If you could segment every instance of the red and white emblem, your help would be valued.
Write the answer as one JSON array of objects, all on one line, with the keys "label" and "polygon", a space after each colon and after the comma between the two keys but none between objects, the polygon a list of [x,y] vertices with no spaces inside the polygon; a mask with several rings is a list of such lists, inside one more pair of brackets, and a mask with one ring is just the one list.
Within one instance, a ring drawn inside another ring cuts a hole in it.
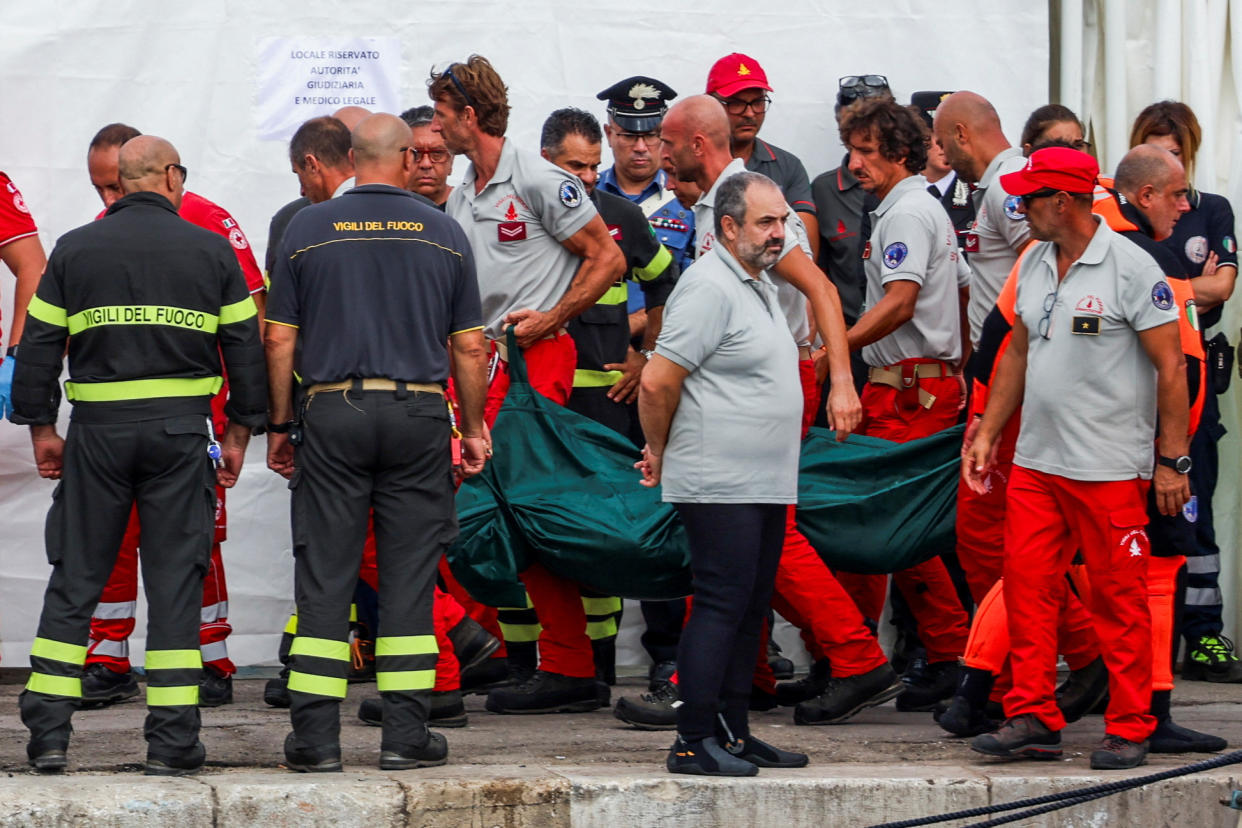
[{"label": "red and white emblem", "polygon": [[1078,302],[1075,308],[1078,311],[1102,316],[1104,313],[1104,308],[1102,302],[1097,296],[1091,295],[1087,295]]},{"label": "red and white emblem", "polygon": [[618,225],[610,225],[606,225],[610,235],[614,241],[618,243],[622,241],[622,228]]},{"label": "red and white emblem", "polygon": [[870,258],[872,248],[871,243],[869,240],[865,243],[862,254],[862,259],[866,260]]},{"label": "red and white emblem", "polygon": [[526,239],[526,223],[519,221],[507,221],[499,223],[498,228],[498,240],[501,242],[510,242],[524,240]]},{"label": "red and white emblem", "polygon": [[229,231],[228,238],[230,242],[235,248],[240,250],[245,249],[249,246],[246,238],[240,229],[235,227]]}]

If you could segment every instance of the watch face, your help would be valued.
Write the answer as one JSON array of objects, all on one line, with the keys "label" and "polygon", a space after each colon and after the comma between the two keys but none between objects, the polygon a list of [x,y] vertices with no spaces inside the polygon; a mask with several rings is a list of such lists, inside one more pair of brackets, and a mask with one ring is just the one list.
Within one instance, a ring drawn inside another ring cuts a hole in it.
[{"label": "watch face", "polygon": [[1175,468],[1178,473],[1182,474],[1186,474],[1191,470],[1192,464],[1191,458],[1188,456],[1182,456],[1177,459]]}]

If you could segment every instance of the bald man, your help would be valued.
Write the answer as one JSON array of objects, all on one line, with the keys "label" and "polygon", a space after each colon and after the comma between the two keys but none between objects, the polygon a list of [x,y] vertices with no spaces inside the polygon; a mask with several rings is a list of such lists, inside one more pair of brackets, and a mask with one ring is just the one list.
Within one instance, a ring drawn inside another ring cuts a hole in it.
[{"label": "bald man", "polygon": [[[41,772],[64,769],[73,711],[80,707],[90,619],[103,591],[134,503],[142,522],[143,568],[149,611],[146,658],[148,775],[182,775],[196,771],[205,759],[199,733],[200,597],[212,545],[216,503],[211,483],[235,484],[251,428],[263,424],[266,387],[256,309],[228,241],[178,217],[186,173],[174,148],[164,139],[139,135],[118,152],[118,175],[123,194],[99,220],[64,235],[56,245],[30,307],[14,384],[14,423],[29,424],[39,475],[61,481],[47,518],[47,554],[53,569],[30,658],[32,672],[20,702],[22,717],[31,734],[27,758]],[[65,390],[75,409],[65,440],[56,433],[61,365],[67,342],[70,366]],[[220,444],[210,421],[212,398],[223,382],[222,357],[231,385]]]},{"label": "bald man", "polygon": [[972,348],[978,345],[983,322],[995,304],[1001,289],[1020,253],[1030,239],[1027,221],[1019,209],[1020,199],[1004,191],[997,177],[1022,168],[1026,164],[1020,148],[1012,147],[1003,132],[999,116],[987,100],[973,91],[958,91],[942,101],[934,115],[934,132],[949,164],[964,181],[977,185],[972,197],[977,217],[964,245],[972,273],[969,302],[967,310]]},{"label": "bald man", "polygon": [[[426,728],[438,650],[433,630],[432,605],[438,560],[456,533],[452,478],[481,472],[488,452],[483,433],[486,362],[479,294],[470,247],[459,224],[403,188],[415,165],[408,150],[410,130],[397,116],[379,114],[364,118],[353,131],[350,153],[358,186],[333,199],[305,208],[292,219],[272,278],[266,344],[271,385],[268,433],[268,467],[291,480],[298,630],[290,651],[288,688],[293,731],[285,741],[286,765],[297,771],[340,771],[339,702],[345,697],[349,667],[349,612],[369,516],[373,512],[380,583],[379,614],[383,635],[376,640],[376,675],[383,706],[380,768],[392,771],[445,763],[447,741]],[[450,425],[443,394],[450,372],[455,384],[462,441],[459,465],[450,468]],[[303,331],[299,370],[307,391],[299,413],[293,409],[293,352]],[[290,433],[300,434],[296,452]]]}]

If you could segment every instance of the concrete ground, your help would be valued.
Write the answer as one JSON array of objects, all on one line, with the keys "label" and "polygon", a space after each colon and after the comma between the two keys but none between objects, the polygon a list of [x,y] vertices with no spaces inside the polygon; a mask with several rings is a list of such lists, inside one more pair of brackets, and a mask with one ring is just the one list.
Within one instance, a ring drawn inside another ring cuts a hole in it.
[{"label": "concrete ground", "polygon": [[[451,746],[448,766],[398,773],[377,771],[379,732],[354,718],[360,699],[376,692],[373,684],[353,685],[342,709],[343,774],[305,776],[283,770],[281,746],[288,729],[288,713],[264,706],[261,679],[235,681],[235,704],[202,711],[209,766],[192,779],[151,779],[140,776],[145,749],[141,728],[145,709],[138,700],[75,715],[69,773],[58,778],[34,775],[25,763],[26,733],[17,715],[18,685],[0,685],[0,825],[314,825],[605,825],[867,825],[1001,802],[1172,768],[1201,757],[1153,756],[1145,769],[1104,775],[1088,770],[1087,756],[1102,734],[1102,717],[1089,716],[1064,731],[1065,759],[1054,763],[999,762],[981,757],[939,729],[928,714],[898,713],[891,704],[865,712],[841,727],[798,727],[788,709],[752,714],[754,735],[777,745],[810,753],[811,766],[795,771],[762,771],[758,778],[741,780],[700,779],[666,774],[662,762],[673,735],[630,730],[605,710],[575,715],[499,716],[484,712],[482,696],[469,697],[470,727],[444,730]],[[1241,764],[1163,783],[1055,813],[1023,825],[1234,826],[1239,813],[1219,805],[1242,780]],[[1242,686],[1185,682],[1175,692],[1174,718],[1183,725],[1220,734],[1242,749]],[[628,677],[612,695],[641,692],[645,681]]]}]

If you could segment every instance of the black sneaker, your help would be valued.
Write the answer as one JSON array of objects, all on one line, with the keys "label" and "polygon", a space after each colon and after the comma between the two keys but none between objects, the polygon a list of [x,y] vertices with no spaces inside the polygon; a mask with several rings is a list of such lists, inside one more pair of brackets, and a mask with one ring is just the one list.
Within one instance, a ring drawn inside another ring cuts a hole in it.
[{"label": "black sneaker", "polygon": [[768,663],[776,680],[789,680],[793,678],[795,671],[795,667],[793,661],[782,655],[781,647],[769,636],[768,645]]},{"label": "black sneaker", "polygon": [[510,682],[510,672],[506,658],[501,657],[491,657],[476,665],[461,670],[461,691],[463,695],[478,694],[486,694],[491,690]]},{"label": "black sneaker", "polygon": [[825,691],[831,678],[830,662],[826,659],[821,659],[813,663],[807,676],[797,680],[777,683],[775,697],[780,706],[795,706],[804,701],[808,701],[815,698]]},{"label": "black sneaker", "polygon": [[[465,727],[468,723],[468,718],[460,691],[452,690],[448,691],[433,691],[427,725],[434,727]],[[363,723],[373,726],[382,726],[383,709],[382,698],[367,698],[362,701],[358,711],[358,717]]]},{"label": "black sneaker", "polygon": [[714,736],[697,741],[685,742],[679,735],[671,747],[666,760],[668,772],[697,775],[739,777],[758,775],[759,769],[757,765],[731,754],[720,745]]},{"label": "black sneaker", "polygon": [[931,712],[938,701],[950,698],[953,694],[959,680],[959,665],[955,660],[928,663],[917,673],[907,675],[903,680],[907,686],[897,697],[896,706],[899,711],[908,712]]},{"label": "black sneaker", "polygon": [[233,703],[233,689],[231,676],[222,676],[209,667],[204,667],[202,673],[199,684],[199,707],[211,708]]},{"label": "black sneaker", "polygon": [[61,773],[67,768],[67,746],[61,745],[37,744],[32,741],[27,746],[28,763],[40,773]]},{"label": "black sneaker", "polygon": [[288,709],[291,703],[288,687],[288,676],[289,668],[282,669],[279,676],[267,681],[264,688],[263,700],[266,704],[275,708]]},{"label": "black sneaker", "polygon": [[966,698],[954,694],[943,711],[938,711],[933,715],[936,721],[946,732],[959,737],[969,737],[996,731],[998,723],[987,715],[986,710],[975,709]]},{"label": "black sneaker", "polygon": [[145,763],[144,774],[152,776],[186,776],[198,772],[203,766],[205,759],[205,749],[200,740],[191,750],[184,754],[172,755],[163,755],[149,751]]},{"label": "black sneaker", "polygon": [[485,628],[472,618],[467,616],[447,633],[462,672],[483,664],[499,649],[501,642],[489,633]]},{"label": "black sneaker", "polygon": [[607,686],[599,683],[592,677],[571,677],[538,669],[530,679],[514,687],[503,687],[492,690],[488,695],[485,707],[490,712],[505,714],[524,714],[592,711],[607,704]]},{"label": "black sneaker", "polygon": [[1147,741],[1135,742],[1110,734],[1106,734],[1099,747],[1090,754],[1090,769],[1100,769],[1111,770],[1132,768],[1145,764],[1149,746]]},{"label": "black sneaker", "polygon": [[842,723],[864,709],[882,704],[898,696],[905,686],[889,665],[884,664],[866,673],[854,676],[830,679],[826,690],[815,699],[798,704],[794,712],[794,723],[800,725],[822,725]]},{"label": "black sneaker", "polygon": [[807,766],[809,759],[807,754],[782,750],[751,736],[724,745],[727,752],[758,767],[765,768],[799,768]]},{"label": "black sneaker", "polygon": [[1169,719],[1159,720],[1155,730],[1149,738],[1149,752],[1159,754],[1200,753],[1218,752],[1228,747],[1227,741],[1221,737],[1192,730],[1181,726]]},{"label": "black sneaker", "polygon": [[443,735],[428,731],[428,742],[422,748],[409,745],[388,743],[381,746],[379,765],[380,770],[406,770],[443,765],[447,762],[448,750],[447,741]]},{"label": "black sneaker", "polygon": [[1102,657],[1098,658],[1079,670],[1071,671],[1064,682],[1057,688],[1055,694],[1057,703],[1067,723],[1075,722],[1096,707],[1109,691],[1109,674]]},{"label": "black sneaker", "polygon": [[666,681],[651,692],[641,694],[638,698],[625,696],[617,700],[613,715],[618,719],[640,730],[672,730],[676,728],[676,707],[679,701],[679,692],[676,684]]},{"label": "black sneaker", "polygon": [[1242,683],[1242,664],[1235,653],[1235,645],[1228,637],[1220,636],[1202,636],[1188,649],[1183,663],[1181,677],[1187,680],[1206,681],[1220,683]]},{"label": "black sneaker", "polygon": [[115,672],[102,663],[87,664],[83,672],[81,709],[88,709],[110,705],[138,695],[139,691],[138,683],[132,671],[121,673]]},{"label": "black sneaker", "polygon": [[300,743],[295,734],[291,732],[286,737],[284,747],[286,766],[289,770],[300,772],[341,772],[342,768],[339,745],[306,746]]},{"label": "black sneaker", "polygon": [[648,676],[649,680],[648,691],[655,691],[660,684],[668,683],[676,672],[677,667],[675,661],[662,661],[650,665]]},{"label": "black sneaker", "polygon": [[1044,760],[1056,759],[1062,755],[1061,738],[1060,732],[1051,731],[1034,714],[1023,714],[1004,721],[995,732],[975,736],[971,743],[972,750],[986,755],[1011,758],[1028,758]]}]

